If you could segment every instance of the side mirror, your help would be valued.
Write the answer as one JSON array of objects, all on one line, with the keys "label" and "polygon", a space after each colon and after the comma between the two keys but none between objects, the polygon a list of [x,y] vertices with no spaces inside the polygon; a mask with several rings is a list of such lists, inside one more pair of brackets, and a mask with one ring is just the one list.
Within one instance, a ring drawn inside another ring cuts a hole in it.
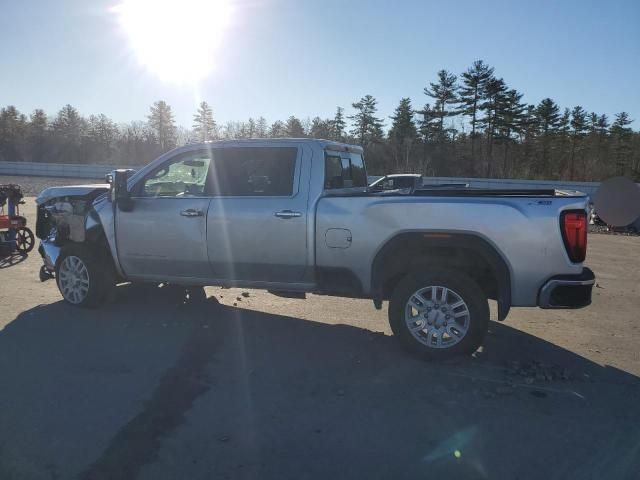
[{"label": "side mirror", "polygon": [[127,188],[127,182],[129,177],[133,170],[127,169],[117,169],[112,172],[106,177],[110,177],[110,191],[111,201],[117,205],[122,211],[131,211],[133,208],[133,202],[130,193]]}]

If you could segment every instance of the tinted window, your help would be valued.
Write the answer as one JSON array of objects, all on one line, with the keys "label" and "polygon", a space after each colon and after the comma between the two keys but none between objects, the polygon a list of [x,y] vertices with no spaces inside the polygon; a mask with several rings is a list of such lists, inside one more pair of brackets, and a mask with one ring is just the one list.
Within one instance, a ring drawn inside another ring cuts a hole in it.
[{"label": "tinted window", "polygon": [[367,187],[367,181],[362,154],[351,153],[349,156],[343,157],[327,154],[325,158],[325,189],[331,189],[358,187]]},{"label": "tinted window", "polygon": [[228,196],[289,196],[293,194],[294,173],[297,154],[297,147],[239,147],[235,148],[214,149],[214,160],[212,170],[212,188],[215,195]]},{"label": "tinted window", "polygon": [[353,187],[366,187],[368,184],[364,162],[362,154],[356,153],[350,153],[351,165],[351,176],[353,183]]},{"label": "tinted window", "polygon": [[341,158],[338,156],[333,156],[327,155],[325,161],[325,189],[331,189],[342,188],[344,187],[343,174],[343,167]]},{"label": "tinted window", "polygon": [[152,173],[144,180],[140,194],[149,197],[201,196],[204,194],[206,181],[210,163],[210,156],[205,152],[197,152],[185,155],[178,158],[163,165]]}]

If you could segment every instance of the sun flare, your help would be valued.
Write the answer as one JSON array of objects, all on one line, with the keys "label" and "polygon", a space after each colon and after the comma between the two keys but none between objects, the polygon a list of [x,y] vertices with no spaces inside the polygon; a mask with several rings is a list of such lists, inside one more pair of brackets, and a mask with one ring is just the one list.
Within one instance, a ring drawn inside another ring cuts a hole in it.
[{"label": "sun flare", "polygon": [[126,0],[113,8],[136,56],[141,64],[165,81],[180,83],[193,83],[205,77],[214,69],[217,53],[230,19],[231,9],[230,0]]}]

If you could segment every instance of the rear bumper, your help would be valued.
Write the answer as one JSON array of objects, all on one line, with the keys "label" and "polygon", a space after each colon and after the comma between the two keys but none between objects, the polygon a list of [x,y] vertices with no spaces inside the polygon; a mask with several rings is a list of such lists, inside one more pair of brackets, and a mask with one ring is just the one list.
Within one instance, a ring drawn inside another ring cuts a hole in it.
[{"label": "rear bumper", "polygon": [[580,275],[561,275],[550,278],[540,289],[538,297],[538,307],[546,309],[572,309],[585,307],[591,304],[592,289],[595,282],[595,275],[590,269],[585,267]]}]

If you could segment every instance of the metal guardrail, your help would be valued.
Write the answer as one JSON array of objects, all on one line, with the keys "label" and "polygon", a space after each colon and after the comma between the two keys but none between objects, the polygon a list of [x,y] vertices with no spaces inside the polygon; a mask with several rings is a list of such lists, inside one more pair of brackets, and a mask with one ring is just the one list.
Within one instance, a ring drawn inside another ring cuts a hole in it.
[{"label": "metal guardrail", "polygon": [[91,165],[69,164],[26,162],[5,162],[3,160],[0,164],[0,175],[48,176],[49,177],[62,177],[77,178],[98,179],[102,180],[106,174],[113,170],[115,167],[108,165]]}]

